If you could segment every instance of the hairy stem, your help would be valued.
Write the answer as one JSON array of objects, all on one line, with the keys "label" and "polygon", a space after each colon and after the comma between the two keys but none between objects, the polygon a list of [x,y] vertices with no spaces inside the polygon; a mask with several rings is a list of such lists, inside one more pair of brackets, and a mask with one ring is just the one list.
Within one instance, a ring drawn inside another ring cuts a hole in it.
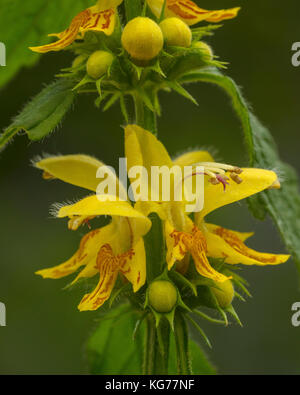
[{"label": "hairy stem", "polygon": [[135,110],[135,114],[136,124],[147,130],[151,132],[155,135],[157,135],[157,127],[156,114],[149,109],[144,103],[137,91],[133,97],[134,98]]},{"label": "hairy stem", "polygon": [[184,318],[181,314],[177,312],[175,316],[174,326],[175,338],[176,349],[177,355],[177,362],[178,374],[187,375],[192,375],[191,369],[191,365],[189,356],[188,341],[188,329]]}]

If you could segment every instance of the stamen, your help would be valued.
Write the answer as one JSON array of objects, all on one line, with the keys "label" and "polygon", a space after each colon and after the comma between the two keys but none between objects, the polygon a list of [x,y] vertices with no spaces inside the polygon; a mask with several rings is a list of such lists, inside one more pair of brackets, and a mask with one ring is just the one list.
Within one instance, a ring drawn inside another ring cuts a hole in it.
[{"label": "stamen", "polygon": [[227,181],[229,178],[225,176],[226,172],[229,172],[232,180],[238,184],[242,183],[243,180],[237,175],[242,174],[243,170],[236,166],[229,165],[215,162],[198,162],[193,166],[200,166],[204,167],[204,174],[205,174],[211,177],[210,182],[214,185],[221,183],[223,184],[224,190],[226,189]]},{"label": "stamen", "polygon": [[241,184],[243,181],[238,175],[237,173],[233,172],[230,174],[230,178],[235,182],[238,184]]},{"label": "stamen", "polygon": [[225,171],[234,172],[238,174],[240,174],[242,173],[242,169],[238,167],[230,165],[214,162],[200,162],[195,165],[197,165],[205,167],[218,168],[225,170]]},{"label": "stamen", "polygon": [[219,182],[222,183],[224,191],[226,190],[226,185],[230,185],[229,184],[227,181],[229,178],[225,176],[218,175],[216,176]]},{"label": "stamen", "polygon": [[223,174],[227,173],[222,169],[213,167],[205,167],[205,170],[211,171],[211,172],[219,174]]},{"label": "stamen", "polygon": [[94,216],[87,217],[85,216],[74,216],[70,218],[68,222],[68,229],[71,230],[77,230],[81,225],[86,224],[88,225],[89,229],[91,228],[89,222],[92,219],[96,217]]},{"label": "stamen", "polygon": [[205,167],[204,174],[209,176],[214,179],[218,178],[217,177],[217,175],[209,170],[208,171]]}]

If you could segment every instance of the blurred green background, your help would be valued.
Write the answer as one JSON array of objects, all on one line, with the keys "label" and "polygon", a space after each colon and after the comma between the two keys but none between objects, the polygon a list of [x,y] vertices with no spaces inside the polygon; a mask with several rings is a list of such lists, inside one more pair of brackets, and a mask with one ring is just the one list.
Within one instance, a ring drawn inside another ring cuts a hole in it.
[{"label": "blurred green background", "polygon": [[[87,373],[86,362],[83,356],[84,341],[94,325],[98,313],[79,313],[76,308],[83,291],[61,291],[67,281],[44,280],[34,275],[34,271],[63,262],[75,251],[82,233],[67,231],[66,221],[51,219],[48,209],[53,202],[60,202],[84,196],[85,191],[56,181],[46,182],[41,179],[41,174],[30,165],[30,159],[43,152],[53,154],[86,153],[97,157],[110,165],[117,166],[119,157],[123,155],[122,119],[117,105],[104,114],[93,107],[93,97],[81,97],[73,111],[69,113],[60,129],[40,143],[30,143],[25,136],[17,138],[0,156],[0,211],[1,225],[0,248],[1,269],[0,284],[0,300],[7,306],[7,327],[0,327],[0,373],[19,374]],[[300,41],[299,21],[300,3],[296,0],[290,0],[288,8],[272,0],[221,0],[202,0],[197,3],[203,7],[215,9],[241,5],[242,10],[238,18],[224,23],[224,27],[209,41],[221,59],[230,62],[228,73],[244,88],[244,92],[259,118],[270,128],[277,141],[282,158],[299,169],[299,98],[300,70],[291,66],[291,47],[293,42]],[[213,343],[213,351],[206,350],[221,374],[300,374],[300,329],[291,326],[291,304],[300,300],[299,283],[295,267],[291,261],[281,266],[273,268],[246,268],[243,273],[250,282],[253,298],[244,303],[236,301],[235,306],[244,324],[243,329],[234,324],[226,328],[202,324]],[[159,121],[159,135],[172,155],[192,147],[213,147],[218,151],[217,158],[225,162],[241,165],[247,163],[240,124],[233,113],[227,98],[220,90],[212,86],[201,84],[190,88],[199,103],[199,108],[174,94],[162,96],[163,114]],[[5,127],[28,99],[40,91],[44,83],[52,82],[54,73],[71,62],[70,54],[54,54],[44,55],[39,63],[31,69],[24,69],[0,92],[1,104],[1,127]],[[270,220],[260,223],[252,218],[244,203],[221,209],[212,215],[211,220],[226,227],[243,231],[255,230],[255,236],[248,243],[258,249],[270,252],[283,252],[284,248]]]}]

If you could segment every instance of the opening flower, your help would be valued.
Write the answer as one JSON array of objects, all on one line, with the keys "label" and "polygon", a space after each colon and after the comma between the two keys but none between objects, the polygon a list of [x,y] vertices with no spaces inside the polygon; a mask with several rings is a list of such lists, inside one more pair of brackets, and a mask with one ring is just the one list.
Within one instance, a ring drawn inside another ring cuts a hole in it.
[{"label": "opening flower", "polygon": [[288,261],[289,255],[281,255],[261,253],[247,247],[244,242],[251,234],[232,231],[212,224],[207,224],[204,220],[205,216],[214,210],[225,205],[241,200],[278,184],[277,175],[273,171],[249,168],[241,169],[233,166],[214,163],[210,154],[205,151],[196,151],[187,153],[172,161],[163,144],[151,133],[135,125],[129,125],[125,131],[125,150],[129,168],[137,165],[146,167],[150,176],[152,166],[166,166],[170,168],[174,165],[185,166],[202,165],[205,170],[204,195],[204,209],[195,214],[194,222],[186,211],[184,202],[173,201],[165,202],[150,202],[141,200],[137,202],[135,208],[147,215],[155,211],[164,222],[165,236],[167,247],[167,262],[169,270],[177,263],[179,263],[178,269],[184,272],[189,261],[184,258],[190,253],[194,261],[198,274],[218,282],[225,282],[229,278],[218,272],[210,265],[208,257],[224,259],[227,264],[264,265],[275,265]]},{"label": "opening flower", "polygon": [[114,31],[116,18],[117,6],[122,3],[123,0],[98,0],[95,6],[93,6],[82,11],[72,19],[69,27],[61,33],[57,33],[49,34],[49,36],[54,36],[58,38],[57,42],[37,47],[30,47],[31,50],[35,52],[44,53],[51,51],[59,51],[69,46],[78,38],[83,38],[87,31],[103,32],[107,35],[111,35]]},{"label": "opening flower", "polygon": [[[142,236],[148,232],[151,226],[151,221],[141,213],[134,209],[128,201],[112,200],[101,201],[99,196],[93,194],[74,204],[62,206],[55,211],[58,218],[69,217],[69,228],[74,230],[96,216],[111,216],[111,223],[99,229],[92,230],[83,237],[78,250],[69,260],[57,266],[36,272],[43,277],[55,279],[64,277],[77,272],[79,268],[83,268],[76,277],[72,284],[76,282],[81,278],[88,278],[99,275],[99,283],[91,293],[85,295],[78,306],[80,311],[91,310],[96,310],[109,298],[119,273],[132,283],[134,292],[138,291],[144,284],[146,279],[146,263],[144,243]],[[96,177],[97,170],[105,165],[99,161],[86,155],[70,155],[46,158],[36,163],[37,167],[44,171],[45,178],[57,178],[63,181],[95,192],[99,181]],[[119,188],[123,187],[119,183]]]},{"label": "opening flower", "polygon": [[[189,25],[193,25],[201,21],[204,21],[217,23],[223,20],[235,18],[237,14],[240,9],[240,7],[231,8],[231,9],[216,10],[212,11],[203,9],[198,7],[195,3],[189,0],[167,0],[165,10],[165,17],[177,17],[181,19]],[[164,0],[146,0],[153,13],[158,17],[160,17],[163,8]]]}]

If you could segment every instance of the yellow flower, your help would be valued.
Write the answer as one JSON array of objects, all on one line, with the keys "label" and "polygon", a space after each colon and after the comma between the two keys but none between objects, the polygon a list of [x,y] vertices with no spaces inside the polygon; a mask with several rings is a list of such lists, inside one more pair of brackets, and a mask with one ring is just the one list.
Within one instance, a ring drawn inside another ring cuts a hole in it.
[{"label": "yellow flower", "polygon": [[[78,250],[69,260],[55,267],[36,272],[45,278],[57,279],[75,273],[78,269],[83,267],[73,282],[74,283],[81,278],[89,278],[100,274],[99,282],[94,291],[84,296],[78,307],[80,311],[96,310],[109,298],[119,273],[132,283],[134,292],[138,291],[145,283],[146,275],[146,263],[144,243],[142,238],[149,230],[151,226],[151,221],[141,213],[134,209],[128,201],[114,200],[99,201],[100,195],[93,194],[74,204],[61,206],[56,213],[58,218],[69,217],[69,228],[74,230],[94,217],[104,215],[111,216],[112,220],[110,224],[99,229],[92,230],[83,237]],[[58,178],[63,181],[95,192],[99,181],[96,177],[97,170],[104,165],[96,159],[83,155],[70,155],[46,158],[36,163],[37,167],[44,171],[44,179]],[[119,190],[123,187],[119,184]]]},{"label": "yellow flower", "polygon": [[[219,22],[226,19],[231,19],[236,17],[240,7],[230,8],[232,9],[210,11],[200,8],[193,2],[189,0],[167,0],[166,3],[165,13],[165,17],[177,17],[181,19],[189,25],[193,25],[201,21],[214,22]],[[147,0],[148,5],[154,14],[158,17],[161,15],[164,0]]]},{"label": "yellow flower", "polygon": [[229,278],[217,271],[209,264],[208,257],[224,259],[227,264],[262,265],[275,265],[287,261],[289,255],[280,255],[260,253],[247,247],[243,242],[252,234],[235,232],[215,225],[205,223],[204,219],[206,215],[219,207],[241,200],[278,184],[277,176],[273,171],[249,168],[241,169],[232,166],[215,163],[209,153],[204,151],[196,151],[187,153],[179,157],[173,162],[162,143],[151,133],[135,125],[129,125],[125,130],[125,150],[129,169],[133,166],[143,166],[147,169],[149,186],[151,182],[151,166],[165,166],[169,168],[175,165],[184,166],[192,166],[196,164],[205,168],[204,194],[204,209],[195,215],[195,222],[192,221],[185,210],[185,203],[172,200],[165,202],[150,202],[143,198],[135,204],[135,208],[146,215],[155,211],[164,222],[165,236],[167,248],[167,263],[170,270],[177,262],[177,270],[184,272],[188,263],[188,253],[192,255],[198,274],[218,282],[225,282]]},{"label": "yellow flower", "polygon": [[122,3],[123,0],[98,0],[95,6],[93,6],[82,11],[72,19],[70,26],[67,29],[60,33],[49,34],[49,36],[54,36],[58,37],[58,41],[50,44],[36,47],[30,47],[31,50],[35,52],[44,53],[51,51],[60,51],[73,43],[78,38],[82,38],[87,31],[92,31],[103,32],[107,35],[111,35],[115,29],[116,11],[117,6]]}]

